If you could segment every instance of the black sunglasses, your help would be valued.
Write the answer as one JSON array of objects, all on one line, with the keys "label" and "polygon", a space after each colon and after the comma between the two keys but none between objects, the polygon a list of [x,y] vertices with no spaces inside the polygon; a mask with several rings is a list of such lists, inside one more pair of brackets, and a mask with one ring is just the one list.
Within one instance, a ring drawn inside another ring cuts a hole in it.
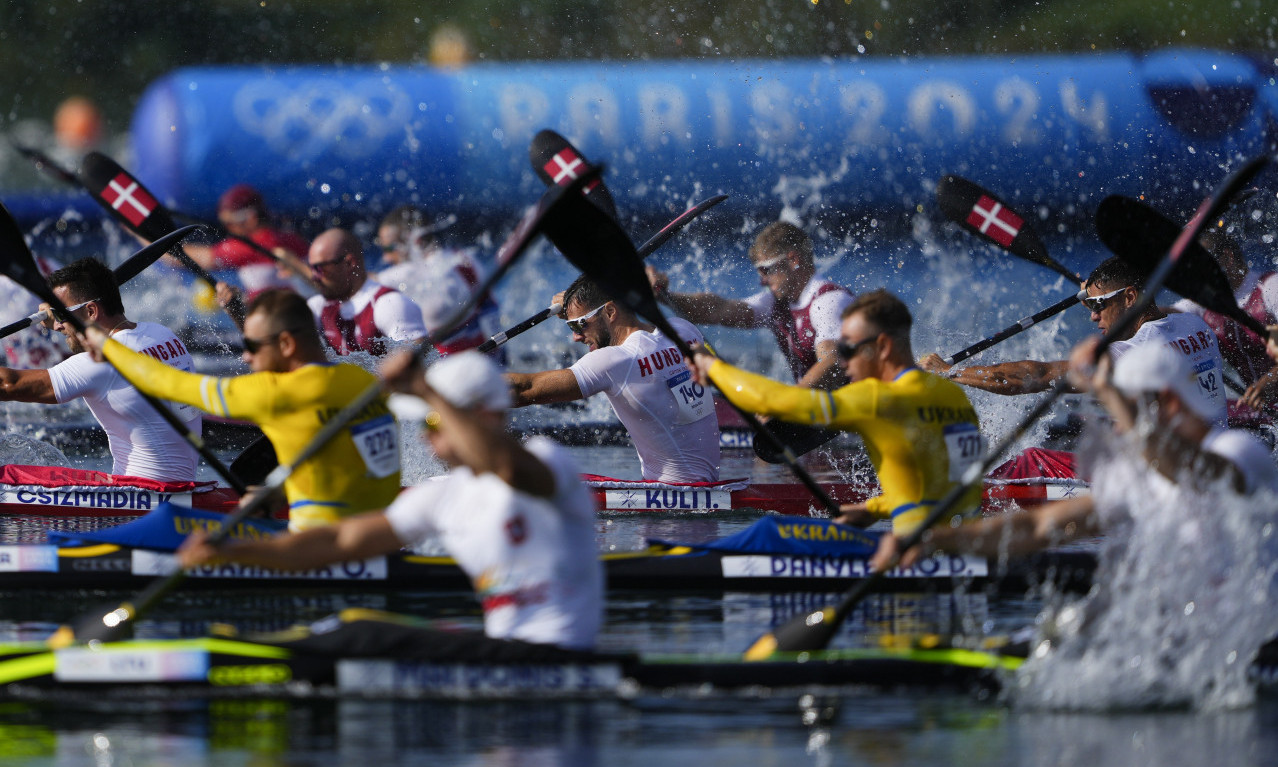
[{"label": "black sunglasses", "polygon": [[836,351],[840,359],[846,361],[855,356],[862,347],[875,342],[879,335],[875,335],[861,340],[855,343],[849,343],[841,339],[837,342]]},{"label": "black sunglasses", "polygon": [[253,339],[246,336],[241,336],[241,343],[244,350],[250,354],[257,354],[262,348],[276,343],[282,334],[286,332],[296,334],[300,330],[296,328],[287,328],[263,339]]}]

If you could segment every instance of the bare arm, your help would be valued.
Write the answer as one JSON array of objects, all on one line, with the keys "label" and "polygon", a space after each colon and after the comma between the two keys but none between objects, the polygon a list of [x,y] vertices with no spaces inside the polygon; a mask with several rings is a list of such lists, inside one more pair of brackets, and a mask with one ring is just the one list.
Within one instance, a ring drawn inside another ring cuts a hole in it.
[{"label": "bare arm", "polygon": [[58,404],[54,394],[50,375],[47,370],[23,370],[7,368],[0,368],[0,401],[12,401],[45,404]]},{"label": "bare arm", "polygon": [[816,348],[817,362],[796,382],[797,386],[809,388],[832,390],[846,384],[846,380],[837,355],[837,341],[831,340],[818,342]]},{"label": "bare arm", "polygon": [[970,554],[989,557],[1010,556],[1016,557],[1085,537],[1095,536],[1101,533],[1094,510],[1092,496],[1086,495],[1045,504],[1032,510],[989,517],[956,527],[938,526],[929,531],[918,546],[904,553],[898,552],[899,542],[895,536],[885,535],[871,563],[875,570],[890,568],[899,553],[901,566],[908,566],[939,551],[956,554]]},{"label": "bare arm", "polygon": [[399,550],[402,546],[382,511],[374,511],[348,518],[337,524],[259,540],[227,541],[216,547],[209,544],[205,534],[197,533],[188,538],[179,550],[178,558],[184,568],[215,561],[231,561],[283,570],[306,570],[335,562],[362,559]]},{"label": "bare arm", "polygon": [[[945,364],[936,354],[929,354],[919,361],[920,367],[931,372],[946,376],[960,384],[1004,395],[1016,395],[1046,391],[1059,379],[1065,376],[1069,367],[1068,361],[1042,362],[1027,360],[984,366],[972,366],[957,368]],[[1078,391],[1071,386],[1069,391]]]},{"label": "bare arm", "polygon": [[507,373],[506,377],[511,386],[514,407],[522,407],[530,405],[573,401],[582,399],[582,393],[575,377],[569,368],[535,373]]}]

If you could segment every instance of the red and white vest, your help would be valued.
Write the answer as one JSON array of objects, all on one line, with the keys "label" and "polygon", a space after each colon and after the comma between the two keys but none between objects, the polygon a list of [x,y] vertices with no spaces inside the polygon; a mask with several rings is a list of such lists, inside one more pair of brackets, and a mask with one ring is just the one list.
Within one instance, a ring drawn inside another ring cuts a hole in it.
[{"label": "red and white vest", "polygon": [[320,328],[328,344],[338,355],[347,355],[357,351],[365,351],[377,356],[386,354],[388,338],[375,326],[374,309],[377,301],[384,295],[397,292],[393,288],[382,286],[376,292],[372,300],[350,319],[343,319],[340,313],[341,301],[329,301],[324,304],[320,316]]},{"label": "red and white vest", "polygon": [[[1240,374],[1245,384],[1249,385],[1270,369],[1273,363],[1265,352],[1265,340],[1231,319],[1213,311],[1205,310],[1201,316],[1217,336],[1222,358]],[[1278,323],[1278,319],[1266,307],[1263,291],[1264,283],[1276,273],[1270,272],[1262,275],[1249,295],[1240,304],[1240,308],[1247,314],[1266,326]]]},{"label": "red and white vest", "polygon": [[774,301],[768,324],[785,356],[795,380],[799,379],[817,363],[815,330],[813,330],[810,314],[811,305],[818,297],[832,291],[840,291],[847,293],[846,289],[834,283],[826,282],[819,287],[804,306],[798,309],[791,309],[786,301]]}]

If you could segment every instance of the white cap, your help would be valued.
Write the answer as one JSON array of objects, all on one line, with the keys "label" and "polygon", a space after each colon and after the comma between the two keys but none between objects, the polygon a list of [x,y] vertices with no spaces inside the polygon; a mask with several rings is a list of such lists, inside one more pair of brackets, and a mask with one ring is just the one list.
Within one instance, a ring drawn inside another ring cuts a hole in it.
[{"label": "white cap", "polygon": [[499,366],[487,355],[473,351],[464,351],[444,358],[430,367],[425,374],[427,383],[446,400],[457,408],[480,408],[492,411],[508,410],[512,403],[510,387]]},{"label": "white cap", "polygon": [[1183,403],[1201,417],[1212,421],[1214,417],[1205,398],[1201,395],[1196,370],[1188,357],[1172,350],[1162,343],[1153,342],[1138,345],[1118,358],[1114,365],[1113,382],[1114,386],[1129,397],[1142,393],[1170,390],[1176,394]]}]

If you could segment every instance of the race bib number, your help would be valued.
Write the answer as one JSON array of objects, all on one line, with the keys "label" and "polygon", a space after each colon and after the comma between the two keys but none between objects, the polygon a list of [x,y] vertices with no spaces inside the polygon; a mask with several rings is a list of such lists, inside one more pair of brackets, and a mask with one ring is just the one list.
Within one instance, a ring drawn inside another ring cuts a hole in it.
[{"label": "race bib number", "polygon": [[1221,372],[1217,367],[1214,360],[1206,360],[1195,365],[1196,376],[1200,392],[1211,405],[1218,406],[1224,394],[1221,388],[1222,380]]},{"label": "race bib number", "polygon": [[961,482],[968,468],[982,460],[986,446],[985,438],[981,435],[976,425],[968,423],[948,425],[942,428],[948,454],[949,466],[948,478],[952,482]]},{"label": "race bib number", "polygon": [[692,379],[691,371],[685,368],[668,379],[667,384],[677,405],[678,413],[675,420],[675,424],[687,424],[697,421],[713,412],[711,398],[707,396],[706,388]]},{"label": "race bib number", "polygon": [[399,439],[397,424],[390,414],[351,426],[350,430],[357,449],[369,473],[375,478],[385,478],[400,470]]}]

